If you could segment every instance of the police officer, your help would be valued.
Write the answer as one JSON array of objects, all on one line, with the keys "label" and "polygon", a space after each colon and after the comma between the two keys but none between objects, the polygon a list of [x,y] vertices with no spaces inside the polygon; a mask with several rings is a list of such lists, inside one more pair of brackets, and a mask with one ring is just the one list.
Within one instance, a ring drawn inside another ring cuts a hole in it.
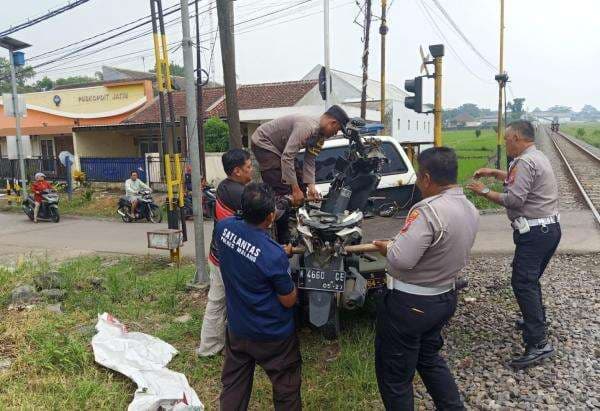
[{"label": "police officer", "polygon": [[[315,185],[315,161],[326,139],[336,135],[349,122],[349,117],[341,107],[334,105],[318,118],[302,115],[293,114],[278,118],[263,124],[254,132],[251,138],[251,148],[259,165],[262,180],[272,188],[277,196],[284,196],[291,195],[293,204],[298,205],[303,201],[305,187],[309,197],[316,197],[320,195]],[[289,213],[286,213],[276,221],[279,242],[283,244],[289,242],[289,230],[288,225]],[[297,155],[301,149],[305,149],[302,170],[298,166]]]},{"label": "police officer", "polygon": [[460,410],[464,409],[457,386],[451,373],[439,352],[443,345],[441,330],[454,314],[457,302],[455,282],[459,273],[466,265],[477,233],[479,214],[475,207],[470,203],[457,183],[457,156],[451,148],[441,147],[424,150],[418,157],[419,170],[416,183],[424,198],[411,209],[404,225],[397,236],[391,241],[374,241],[381,254],[387,257],[389,275],[388,290],[378,305],[375,347],[376,372],[380,393],[387,410],[413,410],[414,406],[412,381],[416,370],[420,375],[437,408],[445,410]]},{"label": "police officer", "polygon": [[514,157],[507,171],[483,168],[475,172],[474,178],[489,177],[504,181],[503,193],[494,192],[479,181],[472,182],[467,187],[475,193],[493,202],[506,207],[508,217],[514,230],[513,237],[516,248],[512,266],[512,285],[515,296],[523,317],[517,324],[523,330],[523,337],[526,348],[524,354],[513,359],[511,365],[516,368],[524,368],[552,355],[554,350],[547,340],[546,320],[540,283],[540,278],[559,244],[561,236],[558,209],[558,190],[556,180],[549,160],[534,144],[535,134],[533,126],[530,121],[520,120],[509,124],[505,132],[505,138],[507,155]]}]

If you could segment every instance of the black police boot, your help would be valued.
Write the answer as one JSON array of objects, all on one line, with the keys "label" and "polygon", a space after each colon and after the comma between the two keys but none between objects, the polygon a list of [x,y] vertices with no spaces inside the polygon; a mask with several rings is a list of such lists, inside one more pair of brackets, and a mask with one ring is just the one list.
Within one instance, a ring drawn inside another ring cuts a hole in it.
[{"label": "black police boot", "polygon": [[521,369],[525,368],[542,360],[543,359],[551,357],[554,353],[554,349],[550,343],[546,342],[543,342],[537,345],[527,347],[524,354],[520,356],[514,358],[510,363],[512,367],[517,369]]}]

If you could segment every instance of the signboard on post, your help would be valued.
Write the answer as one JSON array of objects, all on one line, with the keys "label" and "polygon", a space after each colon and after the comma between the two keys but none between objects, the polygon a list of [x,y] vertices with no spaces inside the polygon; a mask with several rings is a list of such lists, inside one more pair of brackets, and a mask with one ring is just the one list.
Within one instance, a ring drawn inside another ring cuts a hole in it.
[{"label": "signboard on post", "polygon": [[[4,107],[4,112],[5,116],[10,117],[15,117],[14,107],[13,103],[12,94],[2,94],[2,103]],[[23,95],[18,95],[19,117],[26,117],[26,106],[25,99]]]}]

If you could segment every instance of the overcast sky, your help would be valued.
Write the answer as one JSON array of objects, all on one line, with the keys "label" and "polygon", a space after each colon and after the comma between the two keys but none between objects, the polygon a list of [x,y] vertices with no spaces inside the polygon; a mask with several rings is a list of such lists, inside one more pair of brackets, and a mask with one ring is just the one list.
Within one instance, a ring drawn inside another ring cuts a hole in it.
[{"label": "overcast sky", "polygon": [[[507,97],[526,97],[525,106],[530,109],[558,104],[570,106],[578,110],[586,103],[600,108],[600,80],[596,77],[600,67],[600,0],[506,0],[505,68],[511,79]],[[388,81],[403,87],[404,80],[419,74],[419,45],[445,43],[443,102],[445,107],[453,107],[470,101],[482,107],[495,108],[497,104],[497,86],[493,78],[498,65],[499,25],[499,0],[438,0],[460,29],[494,68],[484,61],[458,36],[432,0],[388,0],[388,56],[387,71]],[[236,0],[236,45],[238,82],[243,84],[301,79],[315,64],[323,63],[323,19],[322,0]],[[149,14],[149,0],[92,0],[87,3],[52,19],[11,35],[34,45],[26,54],[31,57],[83,39]],[[93,74],[103,64],[135,69],[150,68],[154,63],[151,36],[147,35],[136,40],[87,56],[59,62],[38,69],[40,73],[54,78],[68,75]],[[331,0],[331,68],[361,74],[362,28],[353,22],[359,9],[354,0]],[[3,9],[0,19],[0,30],[65,4],[67,0],[20,0]],[[371,33],[370,76],[379,78],[379,21],[374,21]],[[210,60],[213,37],[208,13],[203,13],[201,19],[204,65]],[[168,30],[169,43],[181,39],[181,23],[175,22]],[[214,55],[216,80],[222,81],[218,37]],[[172,61],[182,62],[181,49],[173,52]],[[164,8],[179,4],[179,0],[163,0]],[[374,0],[373,13],[380,15],[380,1]],[[30,63],[38,64],[57,56],[45,56]],[[206,10],[209,0],[201,0],[201,10]],[[213,31],[216,27],[216,9],[213,13]],[[167,21],[178,15],[172,14]]]}]

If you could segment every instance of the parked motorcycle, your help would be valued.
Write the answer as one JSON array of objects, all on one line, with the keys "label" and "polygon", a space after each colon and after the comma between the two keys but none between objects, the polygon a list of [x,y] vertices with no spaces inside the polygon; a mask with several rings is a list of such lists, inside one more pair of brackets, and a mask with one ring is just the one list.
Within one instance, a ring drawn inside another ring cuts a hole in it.
[{"label": "parked motorcycle", "polygon": [[126,196],[122,196],[119,200],[117,212],[125,223],[129,223],[135,221],[145,219],[149,222],[156,223],[160,223],[162,220],[162,214],[159,206],[155,204],[151,195],[151,190],[144,189],[137,193],[139,197],[135,216],[132,216],[131,211],[131,204]]},{"label": "parked motorcycle", "polygon": [[354,119],[344,128],[344,136],[350,140],[349,148],[343,157],[338,158],[335,167],[335,176],[326,199],[322,202],[320,207],[309,205],[299,208],[297,213],[296,244],[303,246],[304,250],[300,257],[300,267],[296,274],[300,291],[300,302],[302,317],[313,326],[321,330],[327,339],[336,339],[340,330],[339,308],[354,309],[360,307],[364,304],[368,291],[382,286],[385,282],[385,273],[378,273],[383,278],[375,279],[372,274],[364,275],[359,272],[359,259],[363,257],[374,261],[373,257],[347,253],[346,247],[358,244],[362,241],[362,231],[360,227],[364,217],[363,213],[368,206],[370,194],[376,190],[381,176],[381,169],[386,160],[378,141],[361,136],[365,125],[362,120]]},{"label": "parked motorcycle", "polygon": [[[202,201],[202,205],[203,215],[205,219],[212,219],[214,216],[216,201],[216,190],[213,186],[206,185],[203,189]],[[192,218],[193,214],[192,192],[189,190],[184,198],[184,214],[186,219]]]},{"label": "parked motorcycle", "polygon": [[[51,221],[57,224],[60,220],[60,216],[58,208],[59,196],[55,190],[45,190],[41,192],[42,200],[38,214],[38,220],[47,221]],[[24,212],[32,222],[34,219],[34,215],[35,201],[33,195],[28,195],[26,199],[22,204],[22,208]]]}]

